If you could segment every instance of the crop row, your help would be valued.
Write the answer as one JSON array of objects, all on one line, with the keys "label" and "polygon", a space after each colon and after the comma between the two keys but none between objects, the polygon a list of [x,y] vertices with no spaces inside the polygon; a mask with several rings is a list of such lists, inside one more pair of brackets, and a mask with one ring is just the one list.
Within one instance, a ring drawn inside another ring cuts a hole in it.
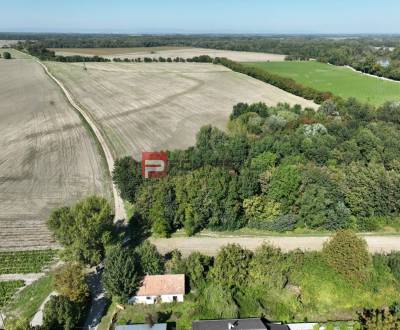
[{"label": "crop row", "polygon": [[4,307],[11,299],[17,291],[18,289],[24,285],[23,281],[17,280],[19,281],[10,281],[0,282],[0,308]]},{"label": "crop row", "polygon": [[13,274],[32,273],[36,273],[40,272],[52,262],[55,260],[57,252],[54,250],[40,250],[36,251],[20,251],[0,252],[0,274]]}]

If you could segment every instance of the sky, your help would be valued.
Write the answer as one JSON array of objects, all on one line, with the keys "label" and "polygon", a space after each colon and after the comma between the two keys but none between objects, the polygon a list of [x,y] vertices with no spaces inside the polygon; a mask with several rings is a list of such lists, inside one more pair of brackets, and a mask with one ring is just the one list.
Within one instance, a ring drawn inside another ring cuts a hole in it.
[{"label": "sky", "polygon": [[400,0],[382,0],[378,1],[366,0],[239,0],[74,0],[2,0],[0,4],[0,32],[53,32],[96,33],[122,33],[137,34],[150,33],[229,33],[290,34],[318,33],[329,34],[380,33],[400,33]]}]

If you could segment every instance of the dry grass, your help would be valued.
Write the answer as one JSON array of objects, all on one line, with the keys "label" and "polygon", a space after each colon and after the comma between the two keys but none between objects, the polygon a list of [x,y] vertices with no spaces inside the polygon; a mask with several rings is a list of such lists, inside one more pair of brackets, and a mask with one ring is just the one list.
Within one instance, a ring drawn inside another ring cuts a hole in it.
[{"label": "dry grass", "polygon": [[69,105],[58,88],[45,74],[39,64],[32,60],[0,60],[0,129],[2,133],[0,144],[0,249],[27,249],[50,246],[54,244],[44,223],[53,208],[77,201],[84,196],[95,193],[106,194],[108,183],[103,177],[100,157],[95,143],[83,126],[79,117]]},{"label": "dry grass", "polygon": [[247,76],[233,72],[221,66],[206,64],[182,63],[155,63],[151,64],[139,63],[86,63],[87,71],[83,70],[82,64],[72,64],[49,62],[47,64],[53,74],[62,81],[79,103],[90,113],[106,137],[115,157],[131,155],[138,159],[143,150],[156,150],[184,148],[194,144],[196,134],[202,125],[211,124],[225,129],[233,105],[239,102],[254,102],[263,101],[270,105],[282,102],[307,106],[315,106],[312,102],[305,100]]},{"label": "dry grass", "polygon": [[284,61],[285,55],[263,53],[220,50],[199,48],[177,47],[142,47],[138,48],[81,48],[59,49],[51,49],[59,55],[81,55],[88,56],[95,55],[104,56],[110,58],[130,58],[130,59],[147,57],[156,58],[161,57],[170,58],[180,57],[185,58],[191,58],[195,56],[206,55],[213,57],[225,57],[235,61],[243,62],[274,61]]}]

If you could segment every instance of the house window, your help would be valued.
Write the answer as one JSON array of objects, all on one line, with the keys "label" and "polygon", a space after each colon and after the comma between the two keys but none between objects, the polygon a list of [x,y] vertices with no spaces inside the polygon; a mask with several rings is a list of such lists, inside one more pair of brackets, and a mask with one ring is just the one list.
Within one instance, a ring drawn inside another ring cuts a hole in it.
[{"label": "house window", "polygon": [[177,302],[177,296],[173,296],[173,302]]},{"label": "house window", "polygon": [[147,300],[150,300],[152,298],[150,297],[146,297]]}]

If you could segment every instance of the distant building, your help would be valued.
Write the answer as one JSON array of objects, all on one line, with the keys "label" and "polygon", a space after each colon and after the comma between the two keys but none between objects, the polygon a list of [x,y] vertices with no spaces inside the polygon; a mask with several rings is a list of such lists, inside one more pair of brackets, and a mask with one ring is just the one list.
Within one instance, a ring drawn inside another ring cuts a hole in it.
[{"label": "distant building", "polygon": [[167,324],[156,324],[152,325],[144,324],[137,324],[135,325],[128,325],[116,326],[115,329],[118,330],[166,330],[167,328]]},{"label": "distant building", "polygon": [[313,330],[316,324],[317,323],[307,323],[285,324],[272,323],[263,318],[250,318],[248,319],[235,319],[213,320],[197,321],[193,321],[192,326],[192,330],[265,330]]},{"label": "distant building", "polygon": [[153,304],[159,302],[165,303],[180,302],[184,302],[185,286],[185,274],[179,274],[177,275],[149,275],[145,276],[141,286],[135,296],[129,299],[129,303],[135,304],[136,303],[149,304]]}]

